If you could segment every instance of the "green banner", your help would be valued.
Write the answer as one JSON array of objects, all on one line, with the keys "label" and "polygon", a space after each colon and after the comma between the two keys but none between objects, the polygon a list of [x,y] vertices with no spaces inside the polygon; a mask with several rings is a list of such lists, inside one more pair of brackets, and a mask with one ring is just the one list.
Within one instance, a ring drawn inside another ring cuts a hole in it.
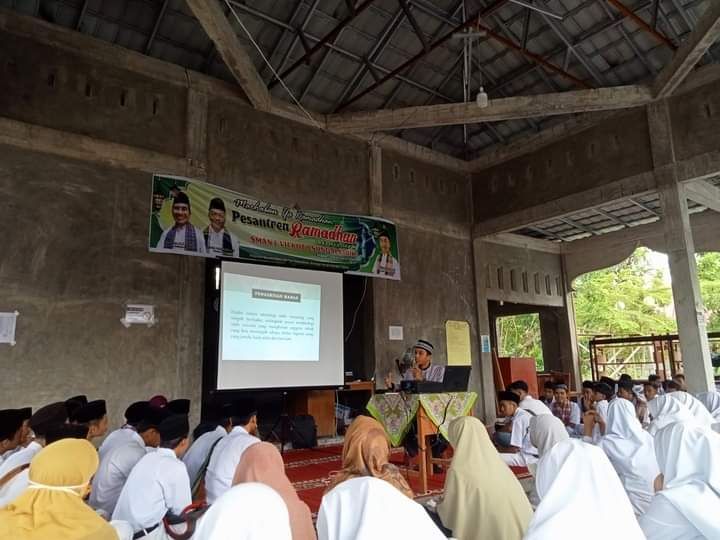
[{"label": "green banner", "polygon": [[153,179],[149,236],[149,251],[208,257],[222,257],[271,262],[285,261],[297,264],[335,268],[351,273],[396,280],[400,279],[399,251],[396,226],[390,221],[372,217],[309,211],[283,206],[231,191],[208,183],[174,176],[154,175]]}]

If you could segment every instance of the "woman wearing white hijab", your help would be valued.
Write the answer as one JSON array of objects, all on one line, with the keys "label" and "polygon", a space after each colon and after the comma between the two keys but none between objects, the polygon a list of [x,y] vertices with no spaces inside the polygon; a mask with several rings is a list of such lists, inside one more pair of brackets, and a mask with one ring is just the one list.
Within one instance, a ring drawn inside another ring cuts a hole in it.
[{"label": "woman wearing white hijab", "polygon": [[634,405],[630,401],[623,399],[616,399],[609,405],[608,414],[607,431],[598,445],[606,454],[617,473],[623,485],[633,507],[635,514],[639,516],[645,512],[654,495],[654,481],[660,472],[655,455],[653,437],[643,429],[637,417]]},{"label": "woman wearing white hijab", "polygon": [[218,498],[203,517],[199,520],[197,528],[193,536],[193,540],[288,540],[292,539],[288,510],[281,496],[271,488],[263,484],[255,483],[243,483],[233,487]]},{"label": "woman wearing white hijab", "polygon": [[679,422],[696,424],[695,418],[688,408],[678,400],[671,397],[671,394],[667,394],[656,397],[648,402],[648,408],[652,421],[647,431],[654,436],[658,431],[666,426]]},{"label": "woman wearing white hijab", "polygon": [[658,463],[662,472],[662,490],[658,492],[647,511],[639,520],[646,537],[653,540],[695,540],[720,538],[720,435],[700,426],[676,423],[663,428],[655,437],[655,445]]},{"label": "woman wearing white hijab", "polygon": [[668,394],[680,402],[688,408],[699,424],[711,428],[715,422],[712,416],[709,412],[704,404],[689,393],[682,391],[679,391]]},{"label": "woman wearing white hijab", "polygon": [[716,391],[709,392],[705,392],[698,394],[697,399],[703,403],[710,413],[714,421],[713,428],[715,432],[720,432],[720,393]]},{"label": "woman wearing white hijab", "polygon": [[536,511],[524,540],[575,540],[581,536],[584,540],[606,540],[610,538],[621,538],[625,540],[646,540],[638,524],[629,500],[615,471],[602,450],[596,446],[573,438],[556,444],[538,463],[536,485],[541,502]]},{"label": "woman wearing white hijab", "polygon": [[[538,457],[541,458],[545,455],[558,443],[570,438],[567,429],[561,420],[553,415],[542,415],[533,417],[530,422],[529,432],[531,444],[538,450]],[[528,495],[531,505],[535,508],[539,505],[540,499],[537,493],[537,487],[534,485],[532,490]],[[529,472],[536,477],[538,463],[528,465]]]},{"label": "woman wearing white hijab", "polygon": [[[317,520],[318,540],[374,540],[396,538],[410,538],[414,540],[445,540],[446,538],[440,531],[422,506],[412,500],[386,481],[372,477],[360,477],[343,481],[323,496]],[[275,538],[270,535],[263,538]]]}]

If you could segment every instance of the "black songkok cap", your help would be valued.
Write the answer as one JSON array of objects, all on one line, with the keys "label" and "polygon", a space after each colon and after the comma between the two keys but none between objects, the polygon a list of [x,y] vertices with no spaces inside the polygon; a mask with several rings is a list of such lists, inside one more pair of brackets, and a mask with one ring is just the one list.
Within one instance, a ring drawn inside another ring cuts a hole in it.
[{"label": "black songkok cap", "polygon": [[219,210],[225,212],[226,210],[223,200],[219,198],[214,198],[210,201],[209,206],[209,210]]},{"label": "black songkok cap", "polygon": [[105,400],[95,400],[87,403],[87,404],[76,409],[70,414],[70,421],[77,423],[85,423],[102,419],[107,413],[106,404]]},{"label": "black songkok cap", "polygon": [[126,420],[128,424],[132,425],[136,425],[141,422],[144,418],[150,405],[149,405],[148,401],[139,401],[131,404],[126,410],[124,414]]},{"label": "black songkok cap", "polygon": [[614,393],[613,389],[606,382],[600,382],[595,384],[593,388],[595,392],[598,392],[604,395],[608,400],[612,397]]},{"label": "black songkok cap", "polygon": [[167,405],[168,410],[169,409],[172,414],[181,414],[188,415],[190,410],[190,400],[182,398],[180,399],[171,400]]},{"label": "black songkok cap", "polygon": [[174,197],[173,201],[173,205],[178,204],[184,204],[190,207],[190,201],[186,193],[181,191]]},{"label": "black songkok cap", "polygon": [[624,389],[632,392],[634,388],[634,384],[633,384],[632,380],[620,380],[618,383],[618,389]]},{"label": "black songkok cap", "polygon": [[89,431],[89,426],[81,424],[58,424],[48,428],[44,438],[47,445],[51,444],[60,440],[72,438],[77,439],[86,439]]},{"label": "black songkok cap", "polygon": [[228,413],[229,417],[245,419],[249,420],[252,416],[257,414],[257,406],[253,399],[241,399],[233,402],[227,407],[223,409]]},{"label": "black songkok cap", "polygon": [[32,416],[32,408],[30,407],[19,408],[18,410],[20,414],[23,421],[29,420]]},{"label": "black songkok cap", "polygon": [[588,380],[582,382],[582,388],[587,388],[594,389],[594,384],[596,384],[592,381],[588,381]]},{"label": "black songkok cap", "polygon": [[88,401],[87,396],[83,395],[78,395],[70,398],[65,401],[65,404],[69,415],[71,416],[73,412],[77,409],[82,406],[87,405]]},{"label": "black songkok cap", "polygon": [[520,398],[514,392],[506,391],[499,391],[498,394],[498,401],[511,401],[517,404],[521,403],[520,402]]},{"label": "black songkok cap", "polygon": [[189,433],[189,423],[187,415],[177,415],[167,416],[158,427],[162,441],[164,442],[176,439],[187,437]]},{"label": "black songkok cap", "polygon": [[6,409],[4,410],[0,410],[0,440],[11,439],[22,426],[24,420],[20,409]]},{"label": "black songkok cap", "polygon": [[59,424],[64,424],[68,418],[68,413],[65,402],[57,402],[45,406],[36,411],[32,416],[30,420],[30,426],[36,434],[43,437],[46,435],[48,428],[55,426]]},{"label": "black songkok cap", "polygon": [[140,433],[152,428],[158,428],[158,427],[162,421],[171,415],[167,408],[164,408],[149,406],[145,412],[144,418],[139,423],[137,429]]}]

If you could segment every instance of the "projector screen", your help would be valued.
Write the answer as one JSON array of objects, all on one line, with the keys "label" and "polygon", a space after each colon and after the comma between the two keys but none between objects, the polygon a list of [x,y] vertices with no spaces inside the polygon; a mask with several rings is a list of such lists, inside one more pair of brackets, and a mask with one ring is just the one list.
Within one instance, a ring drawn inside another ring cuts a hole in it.
[{"label": "projector screen", "polygon": [[340,386],[344,383],[343,370],[343,303],[342,274],[338,273],[256,265],[222,261],[221,270],[221,290],[217,390],[304,387]]}]

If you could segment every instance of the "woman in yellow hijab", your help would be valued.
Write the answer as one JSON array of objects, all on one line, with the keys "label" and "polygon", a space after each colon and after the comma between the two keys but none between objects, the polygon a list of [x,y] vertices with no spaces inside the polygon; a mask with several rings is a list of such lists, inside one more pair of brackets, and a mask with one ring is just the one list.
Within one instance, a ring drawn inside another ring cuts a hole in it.
[{"label": "woman in yellow hijab", "polygon": [[532,517],[532,509],[523,488],[510,469],[502,460],[491,442],[485,426],[478,419],[471,417],[461,417],[451,423],[449,429],[449,441],[454,450],[454,456],[446,478],[444,496],[437,510],[444,526],[452,531],[452,536],[460,540],[472,540],[479,538],[498,540],[521,540]]},{"label": "woman in yellow hijab", "polygon": [[64,439],[47,446],[34,457],[29,468],[29,486],[21,496],[0,511],[0,538],[18,540],[117,540],[118,536],[113,528],[84,503],[83,498],[89,491],[89,483],[99,464],[96,448],[86,440],[76,439]]}]

